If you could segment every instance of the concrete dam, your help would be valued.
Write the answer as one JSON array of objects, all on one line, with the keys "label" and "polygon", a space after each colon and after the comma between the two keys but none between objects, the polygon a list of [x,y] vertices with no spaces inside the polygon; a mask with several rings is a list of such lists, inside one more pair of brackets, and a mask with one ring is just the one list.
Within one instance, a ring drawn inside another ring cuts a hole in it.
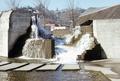
[{"label": "concrete dam", "polygon": [[[1,36],[0,41],[0,56],[9,57],[17,57],[22,55],[23,46],[25,45],[26,41],[30,38],[31,30],[31,23],[32,25],[31,19],[32,13],[33,15],[32,11],[31,11],[27,9],[17,9],[19,10],[14,10],[2,12],[0,14],[0,33],[1,31],[0,36]],[[51,53],[52,45],[51,46],[52,42],[51,40],[44,40],[43,38],[45,45],[44,47],[47,48],[49,47],[48,51],[44,50],[43,52],[44,54],[48,54],[49,55],[45,57],[47,58],[51,58],[52,52]],[[32,50],[34,50],[33,48]],[[41,43],[41,40],[40,41]],[[48,42],[50,43],[47,43]]]},{"label": "concrete dam", "polygon": [[[26,9],[19,9],[21,10],[17,10],[2,12],[0,14],[0,37],[1,35],[0,42],[0,48],[1,46],[0,52],[0,56],[11,57],[15,57],[22,56],[24,52],[25,57],[26,56],[32,58],[32,57],[35,58],[39,57],[40,58],[48,58],[48,59],[53,57],[54,52],[55,48],[53,41],[50,39],[35,39],[37,40],[30,39],[31,31],[31,27],[32,23],[31,19],[32,13],[33,15],[32,11],[30,11]],[[93,32],[94,36],[102,47],[105,52],[107,58],[119,58],[119,38],[119,24],[115,24],[119,22],[119,19],[115,19],[113,20],[93,20]],[[111,24],[111,27],[109,28],[108,29],[109,24]],[[114,30],[115,30],[115,32],[111,31]],[[39,50],[35,49],[38,48],[39,48]],[[25,49],[25,47],[27,48],[29,49]],[[36,56],[33,55],[37,54],[36,55]],[[77,52],[79,51],[78,49]],[[110,21],[111,23],[109,23]],[[30,47],[29,45],[30,43]],[[112,36],[113,35],[115,36]],[[47,49],[48,48],[50,49]]]}]

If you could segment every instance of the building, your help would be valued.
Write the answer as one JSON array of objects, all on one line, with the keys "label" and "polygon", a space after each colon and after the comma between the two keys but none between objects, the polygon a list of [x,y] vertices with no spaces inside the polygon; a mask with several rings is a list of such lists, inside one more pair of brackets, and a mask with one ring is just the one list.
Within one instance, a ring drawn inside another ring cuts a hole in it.
[{"label": "building", "polygon": [[87,13],[84,14],[84,12],[79,18],[79,24],[80,24],[82,28],[81,28],[84,32],[85,33],[91,32],[96,39],[98,43],[100,43],[101,46],[105,52],[105,53],[108,59],[109,58],[120,58],[120,45],[119,47],[120,43],[120,5],[115,5],[110,7],[104,8],[97,10]]},{"label": "building", "polygon": [[63,27],[58,26],[60,27],[54,27],[52,32],[55,37],[64,37],[66,35],[70,34],[71,32],[69,28],[70,27],[66,27],[62,26]]}]

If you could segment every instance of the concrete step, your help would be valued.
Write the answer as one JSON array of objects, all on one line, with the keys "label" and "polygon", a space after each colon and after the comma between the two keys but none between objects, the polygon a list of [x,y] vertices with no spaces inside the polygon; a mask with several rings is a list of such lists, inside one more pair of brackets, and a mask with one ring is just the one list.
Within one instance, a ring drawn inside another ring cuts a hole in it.
[{"label": "concrete step", "polygon": [[62,68],[63,71],[71,71],[80,70],[79,65],[77,64],[65,64]]},{"label": "concrete step", "polygon": [[0,61],[0,66],[7,65],[5,64],[10,64],[10,62],[8,62],[2,61],[1,63]]},{"label": "concrete step", "polygon": [[35,69],[44,65],[45,64],[35,64],[31,63],[31,64],[18,68],[13,71],[31,71]]},{"label": "concrete step", "polygon": [[10,63],[12,64],[3,65],[5,66],[0,66],[0,71],[7,71],[15,69],[28,64],[29,63]]},{"label": "concrete step", "polygon": [[56,64],[52,65],[54,64],[48,65],[50,64],[46,65],[35,70],[40,71],[53,71],[57,70],[60,66],[60,64]]}]

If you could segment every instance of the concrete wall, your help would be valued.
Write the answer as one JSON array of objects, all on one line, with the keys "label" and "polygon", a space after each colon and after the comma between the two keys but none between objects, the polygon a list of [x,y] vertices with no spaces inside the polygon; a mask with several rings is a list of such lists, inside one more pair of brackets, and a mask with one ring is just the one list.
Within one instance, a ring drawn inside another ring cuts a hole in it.
[{"label": "concrete wall", "polygon": [[8,12],[1,13],[0,18],[0,56],[8,56],[8,37],[9,25],[9,21],[10,15],[12,11],[8,11]]},{"label": "concrete wall", "polygon": [[93,29],[91,25],[87,26],[81,26],[81,31],[83,34],[90,33],[92,36],[93,32]]},{"label": "concrete wall", "polygon": [[69,28],[65,29],[61,29],[55,30],[52,32],[54,36],[59,37],[63,37],[63,36],[71,33]]},{"label": "concrete wall", "polygon": [[104,50],[107,56],[107,58],[120,58],[120,19],[111,19],[107,20],[93,20],[93,30],[94,36],[98,39],[96,40],[100,43]]},{"label": "concrete wall", "polygon": [[9,46],[9,51],[12,49],[14,44],[18,38],[19,37],[27,32],[28,27],[30,27],[31,15],[31,13],[27,10],[22,9],[20,10],[16,10],[12,11],[11,18],[10,16],[10,21],[9,36],[9,41],[8,41],[9,43],[8,48]]},{"label": "concrete wall", "polygon": [[[21,10],[8,11],[4,12],[0,12],[0,56],[4,56],[7,57],[11,54],[9,53],[14,54],[12,50],[16,50],[12,48],[16,47],[15,46],[17,41],[19,41],[18,38],[25,34],[26,34],[26,33],[28,29],[29,27],[30,29],[31,14],[31,12],[25,9],[19,9]],[[25,41],[25,39],[22,39],[23,44]],[[19,42],[18,46],[22,46]],[[22,51],[21,49],[23,48],[19,49]]]}]

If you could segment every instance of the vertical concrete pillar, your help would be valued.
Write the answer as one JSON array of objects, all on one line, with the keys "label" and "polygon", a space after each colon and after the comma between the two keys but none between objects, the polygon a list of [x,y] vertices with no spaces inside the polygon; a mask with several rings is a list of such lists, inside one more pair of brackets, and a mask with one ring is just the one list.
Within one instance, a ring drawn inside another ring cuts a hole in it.
[{"label": "vertical concrete pillar", "polygon": [[7,11],[9,12],[5,12],[1,13],[0,22],[0,56],[3,56],[8,57],[8,37],[9,25],[9,21],[10,15],[12,11]]}]

